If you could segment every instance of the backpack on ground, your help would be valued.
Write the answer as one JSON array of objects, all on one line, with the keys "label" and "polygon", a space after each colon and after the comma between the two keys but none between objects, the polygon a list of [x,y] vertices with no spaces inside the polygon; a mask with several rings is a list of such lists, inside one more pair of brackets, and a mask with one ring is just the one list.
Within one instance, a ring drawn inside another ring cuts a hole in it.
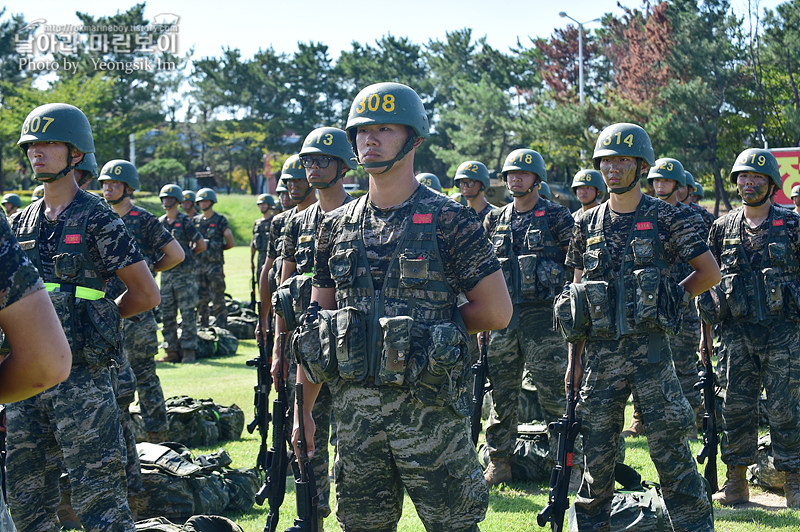
[{"label": "backpack on ground", "polygon": [[[177,396],[168,398],[165,402],[167,413],[167,424],[166,439],[194,447],[214,445],[221,441],[236,440],[240,438],[244,427],[244,412],[235,404],[228,406],[217,405],[212,399],[194,399],[187,396]],[[133,405],[129,408],[133,425],[133,431],[137,441],[144,441],[146,436],[139,406]]]},{"label": "backpack on ground", "polygon": [[232,334],[229,330],[214,326],[208,327],[198,327],[197,332],[198,339],[196,353],[196,358],[208,358],[222,356],[231,356],[235,355],[238,348],[238,338]]}]

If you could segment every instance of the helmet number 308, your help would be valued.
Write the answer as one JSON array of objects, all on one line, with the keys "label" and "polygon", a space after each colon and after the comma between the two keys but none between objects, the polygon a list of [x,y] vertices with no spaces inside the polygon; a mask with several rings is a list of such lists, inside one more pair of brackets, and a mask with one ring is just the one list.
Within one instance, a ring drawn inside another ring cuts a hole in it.
[{"label": "helmet number 308", "polygon": [[621,136],[621,132],[616,132],[616,134],[610,135],[603,140],[602,144],[606,146],[610,145],[612,143],[612,139],[616,137],[616,144],[618,145],[622,143],[626,144],[630,149],[633,145],[634,139],[632,134],[628,134],[623,140]]},{"label": "helmet number 308", "polygon": [[374,112],[381,108],[388,113],[395,111],[395,97],[391,94],[386,94],[382,96],[377,93],[373,93],[361,99],[358,106],[355,111],[359,115],[367,110]]},{"label": "helmet number 308", "polygon": [[39,128],[41,127],[41,132],[45,133],[51,123],[55,121],[55,119],[45,116],[34,116],[28,121],[23,124],[22,130],[22,134],[26,134],[29,132],[35,133],[39,132]]}]

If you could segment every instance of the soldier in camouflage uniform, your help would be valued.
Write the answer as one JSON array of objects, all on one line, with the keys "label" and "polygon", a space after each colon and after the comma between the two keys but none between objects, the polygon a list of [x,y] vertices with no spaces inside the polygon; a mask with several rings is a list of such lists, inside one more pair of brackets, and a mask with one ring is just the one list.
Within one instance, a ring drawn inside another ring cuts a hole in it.
[{"label": "soldier in camouflage uniform", "polygon": [[292,199],[286,186],[283,180],[279,178],[276,188],[276,192],[278,195],[280,206],[280,211],[285,211],[293,207],[296,203]]},{"label": "soldier in camouflage uniform", "polygon": [[196,195],[194,191],[188,190],[183,190],[182,193],[183,200],[180,203],[181,208],[186,215],[190,218],[193,218],[201,213],[196,209]]},{"label": "soldier in camouflage uniform", "polygon": [[[57,315],[35,268],[15,239],[4,215],[0,214],[0,312],[0,327],[5,334],[5,339],[11,347],[11,352],[7,353],[0,368],[0,378],[4,384],[0,388],[0,403],[9,403],[26,399],[58,384],[68,377],[71,364],[70,348]],[[11,532],[16,530],[10,516],[3,493],[0,489],[0,530]],[[6,473],[0,469],[0,483]]]},{"label": "soldier in camouflage uniform", "polygon": [[496,208],[485,199],[485,190],[489,188],[490,184],[490,179],[488,170],[484,164],[478,161],[465,161],[458,166],[454,179],[454,182],[459,189],[461,194],[461,198],[465,199],[468,205],[478,216],[482,223],[485,219],[487,214]]},{"label": "soldier in camouflage uniform", "polygon": [[207,249],[199,258],[198,275],[198,318],[201,325],[205,327],[209,325],[209,300],[211,303],[211,310],[215,318],[215,326],[223,328],[227,328],[227,312],[225,301],[224,251],[234,247],[234,238],[226,217],[214,211],[213,207],[217,200],[216,192],[209,188],[203,188],[197,192],[197,204],[202,212],[192,219],[205,240]]},{"label": "soldier in camouflage uniform", "polygon": [[[175,267],[161,274],[162,317],[162,332],[164,339],[165,356],[157,361],[161,362],[194,362],[197,343],[196,312],[198,299],[195,269],[197,260],[194,256],[206,250],[206,243],[189,217],[178,210],[178,204],[183,198],[182,191],[178,185],[170,184],[163,186],[159,194],[166,213],[158,219],[184,251],[184,260]],[[177,330],[177,315],[179,309],[182,320],[180,342]]]},{"label": "soldier in camouflage uniform", "polygon": [[[291,318],[287,323],[282,307],[292,314],[288,307],[293,307],[298,316],[309,307],[314,260],[314,239],[319,225],[324,215],[354,200],[344,189],[342,179],[348,171],[356,168],[355,157],[346,132],[338,128],[323,127],[314,130],[306,136],[299,154],[309,183],[317,192],[319,200],[306,209],[297,213],[287,221],[283,234],[281,287],[276,294],[282,303],[276,307],[276,333],[294,330],[295,324]],[[312,461],[319,495],[318,512],[321,519],[330,515],[329,498],[330,494],[328,444],[331,420],[331,393],[326,382],[321,388],[313,409],[313,414],[316,426],[315,443],[316,452]],[[273,376],[279,369],[279,356],[273,356]],[[300,298],[292,299],[292,293],[300,294]],[[293,291],[289,284],[295,285]]]},{"label": "soldier in camouflage uniform", "polygon": [[571,184],[571,189],[583,206],[571,214],[576,221],[580,214],[598,205],[607,191],[607,188],[599,171],[592,169],[584,169],[576,173]]},{"label": "soldier in camouflage uniform", "polygon": [[[70,476],[73,503],[86,530],[134,530],[127,499],[124,467],[126,456],[109,366],[119,350],[120,318],[142,313],[160,302],[157,287],[123,222],[97,197],[78,189],[74,170],[85,154],[95,152],[89,121],[79,109],[65,104],[48,104],[35,109],[26,117],[18,143],[30,160],[36,178],[45,183],[45,197],[24,209],[13,225],[21,245],[43,277],[70,344],[73,360],[70,377],[52,390],[8,407],[8,492],[18,530],[57,530],[56,508],[59,501],[58,468],[62,463]],[[104,293],[107,281],[116,273],[128,288],[115,302]]]},{"label": "soldier in camouflage uniform", "polygon": [[[491,332],[488,345],[489,380],[493,387],[491,412],[486,427],[486,441],[491,461],[485,473],[489,486],[512,481],[510,462],[516,440],[518,420],[517,410],[524,366],[530,368],[546,423],[557,419],[565,412],[566,402],[561,381],[567,362],[567,346],[562,336],[553,329],[553,297],[560,293],[566,281],[566,274],[563,265],[574,222],[568,208],[538,196],[539,186],[546,177],[545,163],[539,153],[529,149],[517,149],[507,155],[501,174],[513,198],[513,202],[489,213],[483,225],[500,261],[514,308],[514,316],[506,329]],[[551,459],[556,460],[557,438],[551,438]]]},{"label": "soldier in camouflage uniform", "polygon": [[[697,350],[700,334],[700,321],[697,313],[690,309],[684,315],[683,323],[678,333],[669,337],[674,366],[684,395],[695,413],[696,418],[702,419],[700,412],[702,401],[700,393],[694,386],[699,380]],[[655,165],[650,169],[647,179],[658,198],[668,203],[684,213],[698,236],[703,240],[707,239],[708,229],[699,214],[688,206],[678,201],[678,195],[682,189],[686,190],[685,171],[680,161],[672,158],[662,158],[655,161]],[[623,437],[644,435],[644,426],[641,420],[640,408],[635,403],[632,424],[622,433]],[[687,277],[693,270],[687,261],[679,260],[672,266],[671,276],[678,282]],[[696,438],[698,432],[695,430],[689,433],[691,438]]]},{"label": "soldier in camouflage uniform", "polygon": [[713,214],[698,204],[699,199],[694,199],[698,189],[700,193],[698,197],[702,198],[704,194],[702,188],[702,186],[696,183],[692,175],[689,171],[685,171],[686,177],[686,192],[685,197],[679,190],[678,201],[687,205],[693,208],[700,214],[707,228],[710,228],[715,219]]},{"label": "soldier in camouflage uniform", "polygon": [[266,261],[269,241],[271,221],[279,210],[273,197],[268,194],[260,194],[257,199],[257,204],[262,214],[253,224],[252,237],[250,248],[251,273],[257,282],[261,271]]},{"label": "soldier in camouflage uniform", "polygon": [[[610,200],[584,213],[576,222],[565,263],[574,269],[573,296],[585,311],[580,320],[591,324],[583,338],[570,346],[570,364],[564,380],[569,387],[573,368],[576,388],[581,382],[577,415],[583,421],[584,476],[574,505],[578,528],[582,531],[608,531],[614,484],[614,469],[627,399],[631,393],[641,409],[651,456],[657,470],[672,524],[675,531],[712,531],[714,527],[711,506],[686,438],[694,423],[694,416],[676,376],[665,331],[675,332],[693,294],[700,294],[719,281],[719,270],[706,246],[683,214],[667,203],[642,194],[638,184],[655,160],[649,135],[638,125],[621,123],[606,127],[598,138],[593,157],[595,168],[600,170],[609,189]],[[679,258],[689,262],[695,271],[678,285],[669,275],[670,266]]]},{"label": "soldier in camouflage uniform", "polygon": [[[471,362],[467,353],[467,333],[507,326],[512,310],[497,261],[476,217],[470,210],[415,182],[413,168],[415,150],[428,135],[428,118],[419,96],[406,85],[381,83],[364,88],[354,99],[346,127],[361,164],[370,175],[370,193],[325,216],[317,232],[312,297],[324,309],[296,332],[298,349],[305,371],[298,371],[298,383],[304,383],[306,440],[314,453],[314,421],[310,412],[322,382],[329,380],[338,432],[334,477],[338,504],[336,518],[344,531],[395,531],[402,511],[404,490],[408,492],[426,529],[446,531],[476,530],[487,509],[488,494],[466,419],[472,407],[468,389]],[[469,302],[458,308],[455,296],[464,291]],[[294,441],[299,428],[295,422]]]},{"label": "soldier in camouflage uniform", "polygon": [[2,199],[2,206],[5,212],[6,216],[10,217],[16,213],[18,209],[22,208],[22,203],[21,199],[18,194],[10,193],[4,195]]},{"label": "soldier in camouflage uniform", "polygon": [[420,173],[415,176],[418,182],[437,192],[442,193],[442,187],[439,178],[435,175],[431,173]]},{"label": "soldier in camouflage uniform", "polygon": [[746,466],[755,462],[759,420],[754,411],[764,387],[767,395],[766,408],[769,421],[775,469],[786,472],[784,489],[787,507],[800,508],[800,408],[797,391],[800,386],[800,281],[800,217],[791,211],[770,205],[768,198],[783,185],[777,159],[765,149],[747,149],[738,156],[729,178],[737,187],[744,205],[715,220],[709,235],[709,246],[722,267],[723,278],[715,294],[703,297],[698,303],[705,323],[703,341],[711,353],[710,323],[720,322],[721,341],[727,352],[727,389],[722,409],[725,426],[722,442],[722,460],[727,464],[727,482],[713,498],[726,506],[749,501]]}]

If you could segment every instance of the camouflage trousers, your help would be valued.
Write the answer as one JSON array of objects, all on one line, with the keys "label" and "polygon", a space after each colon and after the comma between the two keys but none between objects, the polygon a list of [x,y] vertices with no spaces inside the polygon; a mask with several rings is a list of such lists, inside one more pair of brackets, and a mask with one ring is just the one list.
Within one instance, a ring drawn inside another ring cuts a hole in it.
[{"label": "camouflage trousers", "polygon": [[157,331],[157,324],[152,311],[148,311],[139,315],[140,319],[136,322],[127,319],[123,320],[123,350],[136,378],[136,389],[145,431],[150,432],[163,432],[167,430],[167,422],[163,391],[156,370],[155,356],[158,350]]},{"label": "camouflage trousers", "polygon": [[702,403],[700,391],[695,389],[694,385],[699,381],[698,360],[697,351],[700,340],[700,323],[696,315],[685,320],[678,334],[673,336],[669,336],[669,340],[676,374],[680,382],[683,393],[693,410],[698,408]]},{"label": "camouflage trousers", "polygon": [[732,321],[723,323],[720,331],[721,339],[727,350],[727,362],[726,369],[728,386],[722,410],[725,427],[721,444],[723,462],[730,465],[748,465],[756,462],[758,431],[758,417],[754,411],[763,387],[766,391],[766,408],[769,421],[775,469],[783,471],[799,471],[800,465],[800,324],[781,320],[773,320],[768,326]]},{"label": "camouflage trousers", "polygon": [[[328,446],[330,436],[332,400],[328,383],[322,385],[312,410],[312,415],[316,428],[314,440],[315,452],[311,462],[314,472],[319,501],[317,507],[319,517],[323,518],[331,515],[330,498],[330,460]],[[290,420],[294,420],[295,389],[297,365],[291,363],[289,377],[287,384],[288,398],[290,406]]]},{"label": "camouflage trousers", "polygon": [[[489,380],[493,388],[491,395],[492,400],[490,414],[485,431],[486,441],[491,458],[510,457],[513,453],[517,432],[519,398],[522,384],[523,366],[527,366],[537,390],[538,398],[547,423],[557,420],[565,412],[566,404],[563,381],[567,365],[567,345],[560,333],[552,329],[552,308],[546,306],[516,307],[515,311],[518,315],[517,327],[491,332],[488,346]],[[551,457],[555,459],[557,452],[557,438],[550,438]],[[520,420],[525,423],[534,420]]]},{"label": "camouflage trousers", "polygon": [[584,354],[584,372],[577,415],[582,421],[584,461],[584,476],[574,504],[579,531],[608,531],[614,484],[614,466],[617,460],[619,438],[624,424],[624,411],[628,397],[632,393],[636,404],[640,405],[651,457],[657,470],[674,531],[714,531],[713,516],[703,480],[698,471],[686,437],[694,424],[694,415],[682,392],[675,372],[667,339],[662,334],[655,335],[662,344],[659,362],[648,363],[649,336],[645,334],[623,336],[620,340],[606,340],[591,338],[587,341]]},{"label": "camouflage trousers", "polygon": [[[179,351],[183,349],[195,350],[197,345],[196,311],[198,302],[197,284],[194,272],[173,272],[167,271],[161,273],[161,294],[162,332],[164,339],[165,350]],[[177,314],[179,309],[182,320],[180,342],[178,339]]]},{"label": "camouflage trousers", "polygon": [[125,457],[118,408],[112,387],[110,371],[106,368],[74,365],[67,381],[30,399],[7,406],[8,446],[8,485],[9,501],[18,530],[35,532],[60,530],[55,511],[60,500],[58,480],[62,463],[68,473],[72,490],[72,503],[86,531],[134,531],[134,526],[127,500],[124,464]]},{"label": "camouflage trousers", "polygon": [[216,319],[215,325],[219,327],[226,328],[227,324],[227,312],[224,295],[226,286],[224,272],[222,263],[203,263],[198,272],[198,316],[201,326],[205,327],[209,325],[209,302],[211,302],[211,311]]},{"label": "camouflage trousers", "polygon": [[7,532],[16,532],[16,529],[12,520],[7,506],[3,497],[2,492],[0,492],[0,530]]},{"label": "camouflage trousers", "polygon": [[368,387],[338,378],[329,382],[338,435],[334,474],[337,503],[337,519],[343,531],[394,531],[401,516],[404,490],[408,493],[427,531],[478,531],[476,523],[484,519],[488,503],[488,493],[475,448],[471,441],[468,418],[458,415],[453,408],[424,405],[412,397],[408,389],[403,387]]}]

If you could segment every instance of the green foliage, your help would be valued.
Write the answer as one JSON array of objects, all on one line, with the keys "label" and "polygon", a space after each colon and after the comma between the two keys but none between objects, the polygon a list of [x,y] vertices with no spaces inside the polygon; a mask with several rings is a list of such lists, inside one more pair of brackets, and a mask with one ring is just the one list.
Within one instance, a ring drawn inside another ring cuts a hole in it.
[{"label": "green foliage", "polygon": [[142,189],[157,192],[166,184],[179,182],[179,178],[186,176],[186,169],[184,165],[175,159],[155,159],[137,169],[140,176]]}]

